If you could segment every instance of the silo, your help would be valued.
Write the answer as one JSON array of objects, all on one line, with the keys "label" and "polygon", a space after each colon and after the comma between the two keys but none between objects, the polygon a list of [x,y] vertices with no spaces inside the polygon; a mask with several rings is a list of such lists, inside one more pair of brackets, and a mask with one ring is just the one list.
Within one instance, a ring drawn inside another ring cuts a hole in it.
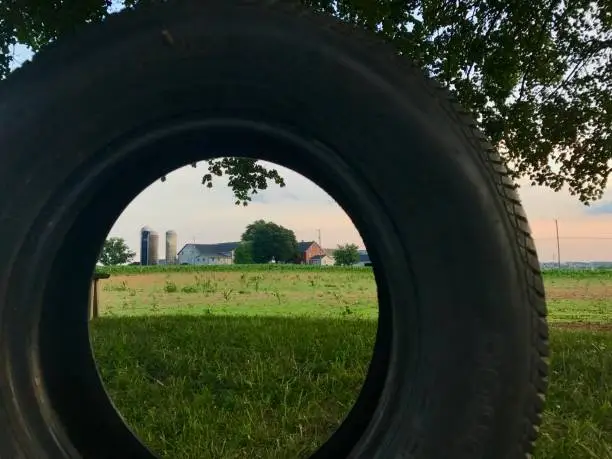
[{"label": "silo", "polygon": [[150,251],[150,235],[153,231],[150,227],[146,226],[141,229],[141,244],[140,251],[141,265],[145,266],[149,264],[150,259],[149,255]]},{"label": "silo", "polygon": [[159,258],[159,237],[158,232],[152,231],[149,233],[148,262],[149,265],[157,265]]},{"label": "silo", "polygon": [[166,232],[166,264],[176,264],[177,260],[177,234],[174,230],[170,230]]}]

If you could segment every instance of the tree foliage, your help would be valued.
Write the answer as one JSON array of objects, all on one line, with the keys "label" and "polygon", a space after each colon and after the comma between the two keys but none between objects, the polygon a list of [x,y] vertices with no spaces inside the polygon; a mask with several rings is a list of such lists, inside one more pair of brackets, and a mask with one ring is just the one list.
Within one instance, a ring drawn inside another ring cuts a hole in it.
[{"label": "tree foliage", "polygon": [[334,255],[335,265],[340,266],[349,266],[354,264],[359,261],[359,257],[358,246],[354,244],[345,244],[343,245],[338,245],[336,250],[334,251]]},{"label": "tree foliage", "polygon": [[131,262],[135,255],[135,252],[131,251],[124,239],[116,237],[112,237],[105,240],[102,250],[99,257],[99,261],[102,265],[107,266],[122,265]]},{"label": "tree foliage", "polygon": [[241,238],[244,243],[251,243],[252,261],[255,263],[267,263],[273,260],[277,262],[294,262],[298,256],[296,236],[293,231],[271,222],[267,222],[263,220],[258,220],[247,226],[247,227]]},{"label": "tree foliage", "polygon": [[253,245],[251,241],[247,241],[245,242],[241,242],[239,246],[235,249],[234,256],[234,263],[239,264],[254,264],[253,255]]},{"label": "tree foliage", "polygon": [[[311,8],[332,14],[347,22],[369,29],[394,45],[399,53],[414,61],[429,74],[454,91],[460,103],[475,115],[478,123],[504,158],[508,160],[514,175],[528,177],[532,182],[559,190],[565,186],[585,203],[600,197],[610,173],[612,150],[612,3],[608,0],[545,0],[538,2],[527,0],[458,0],[302,0]],[[111,0],[24,0],[2,2],[0,9],[0,76],[8,75],[12,44],[18,42],[28,45],[35,51],[62,35],[68,34],[83,23],[101,21],[108,15]],[[213,177],[223,173],[228,175],[238,203],[247,204],[252,193],[271,180],[283,186],[282,177],[254,161],[237,158],[212,161],[203,182],[210,187]],[[125,0],[124,5],[130,7],[155,0]]]},{"label": "tree foliage", "polygon": [[285,182],[276,169],[268,169],[255,159],[248,158],[226,157],[208,161],[208,173],[203,176],[202,183],[210,189],[213,185],[213,176],[220,177],[225,174],[228,178],[228,184],[233,191],[236,200],[234,204],[246,206],[251,200],[251,195],[258,193],[258,190],[266,190],[269,180],[284,188]]}]

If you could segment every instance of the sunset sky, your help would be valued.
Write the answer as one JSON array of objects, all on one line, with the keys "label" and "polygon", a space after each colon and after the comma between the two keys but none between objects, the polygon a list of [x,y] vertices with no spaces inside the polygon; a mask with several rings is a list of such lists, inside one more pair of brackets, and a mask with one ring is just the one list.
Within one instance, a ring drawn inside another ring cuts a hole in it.
[{"label": "sunset sky", "polygon": [[[287,186],[283,189],[275,185],[257,195],[253,203],[246,207],[234,206],[232,194],[224,179],[217,179],[213,189],[207,189],[201,185],[201,177],[205,170],[203,162],[196,168],[186,167],[169,174],[165,183],[158,181],[147,188],[128,206],[111,231],[109,235],[123,237],[134,250],[138,250],[139,229],[146,224],[161,234],[170,229],[177,231],[179,247],[188,242],[211,243],[238,240],[246,225],[259,218],[270,220],[294,230],[298,240],[318,240],[317,229],[321,230],[322,242],[325,247],[332,248],[341,243],[352,242],[363,245],[356,229],[346,214],[324,191],[302,176],[290,170],[276,166],[286,180]],[[558,219],[562,261],[612,260],[612,190],[608,191],[602,201],[587,208],[566,192],[555,193],[547,189],[523,184],[519,192],[529,217],[541,261],[557,260],[554,219]]]}]

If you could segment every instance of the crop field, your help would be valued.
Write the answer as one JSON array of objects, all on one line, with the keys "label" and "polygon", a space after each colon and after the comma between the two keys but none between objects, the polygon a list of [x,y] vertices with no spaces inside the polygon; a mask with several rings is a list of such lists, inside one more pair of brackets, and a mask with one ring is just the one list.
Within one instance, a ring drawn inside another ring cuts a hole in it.
[{"label": "crop field", "polygon": [[[370,268],[323,268],[294,266],[160,267],[125,267],[110,269],[111,278],[100,283],[101,317],[91,322],[92,343],[100,371],[113,402],[144,443],[164,458],[306,458],[335,431],[355,400],[365,376],[375,336],[377,312],[376,285]],[[573,272],[552,271],[545,274],[551,326],[551,369],[546,411],[536,453],[537,459],[612,458],[612,271]]]}]

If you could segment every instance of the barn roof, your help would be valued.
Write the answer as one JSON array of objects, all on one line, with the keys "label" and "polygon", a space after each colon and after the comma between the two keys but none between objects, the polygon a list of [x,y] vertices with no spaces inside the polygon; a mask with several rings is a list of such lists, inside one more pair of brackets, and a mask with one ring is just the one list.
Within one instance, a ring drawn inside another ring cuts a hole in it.
[{"label": "barn roof", "polygon": [[297,246],[298,252],[302,253],[306,251],[311,245],[315,243],[315,241],[301,241],[303,242],[298,242]]},{"label": "barn roof", "polygon": [[210,244],[193,244],[195,243],[186,244],[180,252],[181,252],[187,247],[191,247],[195,248],[200,255],[216,255],[220,254],[227,255],[233,250],[234,250],[239,246],[240,242],[222,242],[224,243]]}]

